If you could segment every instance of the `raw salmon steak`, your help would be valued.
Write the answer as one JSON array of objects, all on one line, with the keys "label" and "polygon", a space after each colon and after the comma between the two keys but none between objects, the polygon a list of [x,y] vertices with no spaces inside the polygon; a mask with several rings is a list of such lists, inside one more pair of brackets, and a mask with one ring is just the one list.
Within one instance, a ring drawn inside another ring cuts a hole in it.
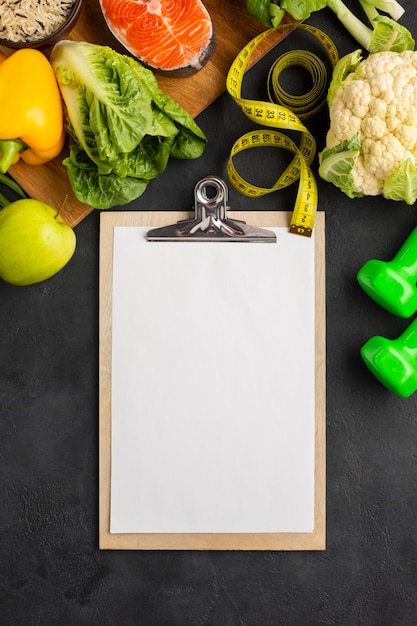
[{"label": "raw salmon steak", "polygon": [[158,72],[189,74],[201,69],[213,53],[215,45],[215,33],[209,12],[200,0],[100,0],[101,8],[108,27],[112,33],[128,51],[148,67]]}]

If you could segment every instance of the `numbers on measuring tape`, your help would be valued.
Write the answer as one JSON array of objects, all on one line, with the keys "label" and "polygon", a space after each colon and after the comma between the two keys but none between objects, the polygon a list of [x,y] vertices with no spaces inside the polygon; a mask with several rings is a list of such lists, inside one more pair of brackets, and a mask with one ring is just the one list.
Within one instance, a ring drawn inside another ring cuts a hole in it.
[{"label": "numbers on measuring tape", "polygon": [[[301,29],[309,33],[321,43],[333,68],[339,59],[336,47],[329,37],[317,28],[304,24],[286,24],[276,28],[265,31],[250,41],[238,55],[231,66],[226,79],[226,89],[249,119],[264,126],[269,126],[273,130],[267,131],[261,130],[247,133],[237,140],[231,150],[227,166],[228,179],[238,191],[249,197],[259,197],[288,186],[299,180],[299,186],[290,225],[290,232],[311,238],[318,204],[318,193],[316,181],[310,167],[316,153],[316,141],[301,120],[310,117],[318,112],[325,103],[327,90],[326,69],[322,61],[315,54],[303,51],[291,51],[278,58],[269,71],[267,89],[270,102],[246,99],[241,96],[243,77],[251,56],[260,43],[273,32],[279,29]],[[236,169],[233,158],[241,151],[267,145],[288,150],[294,154],[290,163],[271,187],[265,188],[254,185],[243,179]],[[280,84],[279,77],[283,70],[293,65],[300,65],[309,72],[313,83],[312,89],[302,96],[294,96],[287,93]],[[300,141],[298,146],[286,135],[282,134],[279,130],[294,131],[300,132]]]}]

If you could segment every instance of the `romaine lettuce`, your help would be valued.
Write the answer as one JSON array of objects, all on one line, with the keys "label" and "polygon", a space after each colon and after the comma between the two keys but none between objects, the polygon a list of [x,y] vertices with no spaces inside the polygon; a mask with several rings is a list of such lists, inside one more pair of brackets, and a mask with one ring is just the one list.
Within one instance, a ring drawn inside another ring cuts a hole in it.
[{"label": "romaine lettuce", "polygon": [[164,170],[170,157],[189,159],[198,158],[204,150],[207,138],[194,120],[177,102],[160,90],[153,73],[131,57],[120,54],[108,47],[84,42],[63,40],[54,46],[51,55],[51,60],[65,105],[70,149],[70,156],[64,160],[70,182],[76,196],[80,201],[101,209],[128,203],[141,195],[145,190],[148,182]]}]

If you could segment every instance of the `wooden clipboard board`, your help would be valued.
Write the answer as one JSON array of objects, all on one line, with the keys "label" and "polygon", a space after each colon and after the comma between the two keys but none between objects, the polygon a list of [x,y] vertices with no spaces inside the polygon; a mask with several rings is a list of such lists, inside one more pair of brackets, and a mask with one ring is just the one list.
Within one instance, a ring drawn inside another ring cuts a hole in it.
[{"label": "wooden clipboard board", "polygon": [[[102,212],[100,218],[99,321],[99,549],[146,550],[324,550],[326,529],[326,361],[325,276],[325,217],[323,211],[317,214],[314,236],[315,248],[315,428],[314,446],[315,450],[314,464],[315,468],[314,485],[314,531],[309,533],[204,534],[138,534],[134,533],[118,534],[110,533],[111,438],[111,372],[113,239],[115,226],[132,226],[153,227],[171,224],[194,216],[189,212]],[[286,212],[238,212],[232,211],[228,214],[231,219],[242,220],[256,226],[289,226],[290,214]]]}]

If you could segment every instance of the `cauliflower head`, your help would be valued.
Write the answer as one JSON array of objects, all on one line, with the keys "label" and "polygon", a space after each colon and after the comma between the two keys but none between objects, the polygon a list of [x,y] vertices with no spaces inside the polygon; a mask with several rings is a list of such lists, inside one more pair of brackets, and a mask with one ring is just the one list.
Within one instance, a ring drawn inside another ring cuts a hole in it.
[{"label": "cauliflower head", "polygon": [[334,184],[350,197],[382,195],[388,199],[401,200],[413,205],[417,198],[417,51],[394,52],[390,51],[374,53],[362,60],[360,49],[342,58],[335,67],[328,95],[330,125],[326,140],[326,147],[319,155],[319,176]]}]

